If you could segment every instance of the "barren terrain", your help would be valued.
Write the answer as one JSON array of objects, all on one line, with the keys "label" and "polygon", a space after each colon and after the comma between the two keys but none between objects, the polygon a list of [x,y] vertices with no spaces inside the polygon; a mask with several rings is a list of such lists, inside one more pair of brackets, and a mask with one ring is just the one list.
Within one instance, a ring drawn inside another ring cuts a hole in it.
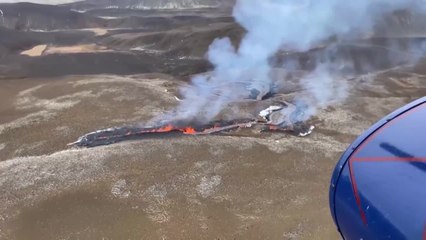
[{"label": "barren terrain", "polygon": [[[407,45],[425,46],[426,33],[417,23],[423,16],[406,16],[390,19],[369,36],[354,42],[324,43],[336,46],[336,54],[354,62],[357,72],[340,78],[348,84],[350,91],[348,100],[322,110],[308,121],[317,127],[311,136],[302,138],[282,133],[263,133],[254,128],[207,136],[161,136],[88,149],[70,148],[66,145],[87,132],[109,127],[144,123],[178,105],[179,87],[188,83],[191,75],[212,70],[204,55],[215,37],[229,36],[236,44],[245,32],[233,20],[227,7],[168,10],[103,8],[86,1],[79,5],[47,6],[27,4],[0,4],[6,18],[0,29],[0,239],[310,239],[340,239],[330,216],[328,204],[328,188],[332,171],[341,154],[352,141],[372,124],[397,108],[426,95],[426,62],[420,54],[414,62]],[[223,116],[248,117],[255,116],[259,110],[278,100],[292,101],[295,95],[304,92],[293,81],[313,68],[309,60],[328,53],[325,45],[304,53],[281,52],[272,62],[276,65],[274,78],[282,85],[280,95],[261,101],[248,100],[234,103],[225,110]],[[299,61],[302,67],[291,71],[280,68],[289,59]]]}]

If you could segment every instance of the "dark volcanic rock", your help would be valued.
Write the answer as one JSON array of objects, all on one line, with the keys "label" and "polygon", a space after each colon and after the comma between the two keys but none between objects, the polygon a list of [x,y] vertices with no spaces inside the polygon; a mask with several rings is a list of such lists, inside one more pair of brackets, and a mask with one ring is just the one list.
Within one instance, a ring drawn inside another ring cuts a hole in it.
[{"label": "dark volcanic rock", "polygon": [[101,53],[86,53],[64,54],[56,54],[34,57],[10,55],[6,58],[0,59],[0,76],[7,77],[54,77],[68,75],[99,74],[116,74],[127,75],[132,74],[156,72],[172,74],[176,76],[185,76],[206,71],[210,67],[206,60],[197,60],[165,59],[155,55],[143,53],[136,54],[123,52],[103,52]]},{"label": "dark volcanic rock", "polygon": [[4,20],[3,25],[9,28],[18,30],[39,29],[43,30],[62,29],[71,29],[95,27],[102,27],[102,20],[80,12],[73,11],[64,6],[45,5],[29,3],[17,3],[15,4],[0,4],[0,8],[4,14]]},{"label": "dark volcanic rock", "polygon": [[[139,11],[137,14],[128,16],[122,16],[116,17],[116,15],[121,15],[120,10],[115,9],[114,12],[107,13],[112,16],[110,17],[108,16],[103,20],[106,27],[116,29],[124,28],[128,30],[136,29],[140,31],[143,30],[148,31],[162,31],[184,26],[201,26],[213,23],[230,23],[235,21],[232,17],[221,16],[215,17],[206,17],[189,14],[180,16],[143,16],[145,11]],[[125,13],[134,12],[131,10],[126,10]],[[90,14],[98,14],[96,13],[90,12]],[[99,14],[107,14],[103,12]]]},{"label": "dark volcanic rock", "polygon": [[131,74],[149,72],[155,72],[159,71],[159,62],[158,58],[152,57],[145,55],[137,55],[125,53],[107,53],[86,53],[55,55],[57,54],[38,57],[17,56],[9,59],[9,61],[18,62],[20,63],[20,67],[18,71],[9,73],[11,75],[17,77],[49,77],[76,74],[94,74],[98,73],[117,74]]},{"label": "dark volcanic rock", "polygon": [[223,24],[212,24],[202,27],[184,27],[167,31],[146,33],[146,32],[139,33],[131,32],[121,34],[117,34],[106,37],[100,41],[102,44],[114,49],[125,50],[141,48],[151,51],[154,51],[173,58],[189,58],[187,57],[203,58],[210,45],[216,38],[229,37],[236,46],[244,34],[244,30],[236,24],[221,23]]},{"label": "dark volcanic rock", "polygon": [[41,37],[38,36],[40,35],[34,34],[37,36],[31,36],[25,32],[21,32],[1,27],[0,28],[0,51],[1,55],[12,52],[22,50],[27,48],[41,43],[42,41]]},{"label": "dark volcanic rock", "polygon": [[3,53],[18,53],[22,51],[30,48],[37,45],[42,44],[69,45],[81,43],[87,41],[91,38],[93,38],[94,34],[90,32],[78,31],[49,32],[45,32],[19,31],[6,28],[0,27],[0,49],[3,48],[4,49]]},{"label": "dark volcanic rock", "polygon": [[271,64],[277,67],[286,67],[295,70],[313,71],[320,64],[332,66],[335,69],[328,69],[332,72],[338,72],[341,74],[365,74],[373,71],[382,70],[394,67],[398,65],[416,62],[419,58],[423,57],[426,52],[426,37],[404,38],[374,38],[352,41],[340,41],[316,48],[306,52],[287,52],[283,51],[271,58]]},{"label": "dark volcanic rock", "polygon": [[75,9],[84,10],[100,8],[125,8],[148,9],[177,9],[200,8],[213,8],[224,7],[224,8],[233,6],[235,0],[87,0],[83,1],[69,4],[68,5]]}]

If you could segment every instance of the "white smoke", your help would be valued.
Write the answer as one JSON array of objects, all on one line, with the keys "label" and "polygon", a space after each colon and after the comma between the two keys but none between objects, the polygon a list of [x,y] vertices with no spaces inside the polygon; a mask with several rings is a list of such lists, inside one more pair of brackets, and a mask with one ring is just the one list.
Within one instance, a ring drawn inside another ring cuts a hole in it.
[{"label": "white smoke", "polygon": [[[230,102],[247,97],[251,88],[261,92],[270,87],[273,82],[269,76],[271,68],[268,60],[281,49],[303,52],[313,48],[322,42],[332,37],[339,39],[347,39],[358,38],[372,31],[376,21],[385,14],[400,9],[423,9],[424,1],[414,0],[359,0],[353,1],[331,0],[237,0],[233,13],[237,22],[245,28],[247,32],[237,49],[228,38],[218,39],[211,44],[207,55],[209,60],[214,66],[214,70],[211,76],[198,76],[194,78],[190,86],[181,90],[184,98],[177,111],[182,118],[203,117],[205,121],[213,118]],[[300,81],[307,90],[310,99],[307,103],[310,107],[309,114],[315,114],[315,109],[325,107],[334,102],[343,100],[347,94],[347,88],[346,84],[335,79],[329,73],[330,66],[326,63],[317,65],[313,72]]]}]

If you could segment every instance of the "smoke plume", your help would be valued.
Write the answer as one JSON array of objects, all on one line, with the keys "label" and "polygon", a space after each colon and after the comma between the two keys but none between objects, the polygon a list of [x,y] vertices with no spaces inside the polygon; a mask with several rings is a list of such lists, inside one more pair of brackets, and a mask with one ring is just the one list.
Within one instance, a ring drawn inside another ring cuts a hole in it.
[{"label": "smoke plume", "polygon": [[[331,0],[238,0],[233,11],[233,15],[238,23],[248,31],[238,46],[233,46],[229,38],[216,39],[211,45],[207,54],[208,60],[214,65],[214,71],[209,75],[200,75],[193,78],[191,85],[182,89],[183,100],[177,110],[181,118],[203,118],[209,120],[217,115],[230,102],[246,98],[250,95],[251,89],[260,92],[269,91],[272,84],[270,76],[271,67],[269,59],[281,49],[300,52],[309,50],[329,39],[357,39],[373,31],[375,23],[384,15],[400,9],[419,10],[424,10],[422,1],[416,0],[359,0],[353,1]],[[314,114],[317,109],[325,107],[334,102],[344,100],[347,94],[347,84],[333,78],[332,72],[340,67],[326,62],[321,64],[317,64],[314,70],[300,81],[306,90],[308,96],[306,101],[309,108],[308,116]]]}]

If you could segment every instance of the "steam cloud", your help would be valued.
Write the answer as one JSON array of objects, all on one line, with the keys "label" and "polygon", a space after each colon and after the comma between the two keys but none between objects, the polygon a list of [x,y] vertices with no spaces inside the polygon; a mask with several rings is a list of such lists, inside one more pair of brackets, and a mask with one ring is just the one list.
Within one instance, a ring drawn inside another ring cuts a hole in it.
[{"label": "steam cloud", "polygon": [[[177,110],[181,118],[202,118],[207,121],[216,116],[230,102],[248,97],[251,88],[260,92],[269,91],[271,84],[269,59],[281,49],[303,52],[332,37],[339,39],[350,39],[359,38],[363,35],[373,30],[375,22],[385,14],[400,9],[424,10],[423,1],[415,0],[358,0],[354,1],[326,0],[237,0],[233,13],[236,21],[246,29],[247,33],[237,48],[233,46],[229,38],[217,39],[211,44],[207,55],[209,60],[214,66],[214,70],[211,76],[200,75],[193,78],[191,85],[182,89],[183,99]],[[317,109],[327,106],[333,102],[343,100],[347,94],[347,87],[344,82],[334,79],[330,73],[330,69],[337,68],[329,63],[320,64],[307,76],[301,79],[301,83],[308,91],[309,100],[304,101],[309,105],[308,116],[314,114]]]}]

